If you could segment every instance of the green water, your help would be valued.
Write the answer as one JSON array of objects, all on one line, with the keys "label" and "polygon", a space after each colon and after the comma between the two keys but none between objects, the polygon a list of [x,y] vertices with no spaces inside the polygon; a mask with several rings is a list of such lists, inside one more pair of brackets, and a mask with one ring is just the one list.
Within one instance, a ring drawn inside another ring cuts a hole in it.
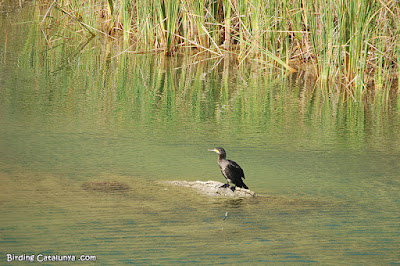
[{"label": "green water", "polygon": [[[75,54],[78,44],[52,47],[46,45],[39,30],[30,23],[16,23],[30,20],[19,14],[12,18],[4,15],[1,20],[0,109],[0,264],[20,264],[7,261],[6,254],[23,255],[74,255],[78,259],[81,255],[96,256],[96,264],[131,264],[298,264],[400,264],[400,204],[399,199],[400,111],[395,96],[384,103],[368,98],[364,103],[355,103],[336,94],[325,94],[305,72],[290,75],[274,70],[261,70],[255,65],[238,66],[232,61],[228,60],[188,57],[171,58],[126,54],[115,57],[120,51],[97,37]],[[230,159],[237,161],[245,171],[247,185],[260,196],[253,199],[232,199],[204,196],[188,189],[166,186],[161,180],[211,180],[224,181],[216,162],[216,154],[206,150],[216,146],[224,146]],[[84,183],[114,181],[128,185],[132,188],[124,193],[84,190]]]}]

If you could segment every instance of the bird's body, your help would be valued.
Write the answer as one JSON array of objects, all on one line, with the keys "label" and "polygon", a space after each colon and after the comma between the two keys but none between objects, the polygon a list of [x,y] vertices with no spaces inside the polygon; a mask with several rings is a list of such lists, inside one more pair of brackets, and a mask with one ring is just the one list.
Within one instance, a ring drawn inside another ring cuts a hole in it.
[{"label": "bird's body", "polygon": [[244,183],[242,179],[243,178],[244,180],[245,176],[244,173],[242,169],[236,162],[226,159],[226,153],[224,149],[222,148],[215,148],[208,151],[213,151],[219,154],[218,159],[218,163],[222,173],[225,178],[226,178],[227,182],[224,186],[224,187],[228,187],[230,182],[231,183],[232,183],[236,186],[242,188],[248,189],[248,188]]}]

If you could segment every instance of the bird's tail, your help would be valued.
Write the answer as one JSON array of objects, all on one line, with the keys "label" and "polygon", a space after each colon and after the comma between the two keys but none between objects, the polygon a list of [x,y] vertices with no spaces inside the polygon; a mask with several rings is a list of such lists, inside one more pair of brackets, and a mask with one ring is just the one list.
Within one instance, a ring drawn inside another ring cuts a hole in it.
[{"label": "bird's tail", "polygon": [[248,187],[243,183],[245,182],[242,182],[239,187],[246,189],[248,189]]}]

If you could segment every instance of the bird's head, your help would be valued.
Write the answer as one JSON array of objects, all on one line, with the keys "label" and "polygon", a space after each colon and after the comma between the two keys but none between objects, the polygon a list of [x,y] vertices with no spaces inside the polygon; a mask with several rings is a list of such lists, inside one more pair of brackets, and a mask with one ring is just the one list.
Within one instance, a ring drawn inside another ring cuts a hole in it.
[{"label": "bird's head", "polygon": [[208,149],[208,151],[213,151],[220,155],[222,154],[226,154],[225,150],[221,147],[219,147],[212,149]]}]

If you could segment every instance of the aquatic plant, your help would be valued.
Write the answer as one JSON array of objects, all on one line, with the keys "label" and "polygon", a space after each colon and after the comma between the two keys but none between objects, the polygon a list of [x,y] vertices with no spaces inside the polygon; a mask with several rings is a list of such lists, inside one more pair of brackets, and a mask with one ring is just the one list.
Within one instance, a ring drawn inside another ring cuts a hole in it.
[{"label": "aquatic plant", "polygon": [[162,52],[167,55],[208,53],[212,56],[220,56],[233,55],[239,64],[247,60],[252,60],[263,67],[278,67],[292,72],[301,69],[303,65],[312,65],[320,84],[337,83],[339,90],[345,92],[355,101],[360,101],[365,95],[367,88],[376,88],[376,92],[389,89],[399,77],[400,25],[400,6],[394,1],[357,0],[353,1],[314,0],[205,0],[201,1],[187,0],[170,1],[166,0],[148,1],[134,1],[66,0],[50,2],[37,0],[36,4],[41,17],[41,25],[49,44],[53,40],[81,38],[86,39],[88,35],[97,35],[118,43],[121,38],[123,50],[118,52],[145,53]]}]

